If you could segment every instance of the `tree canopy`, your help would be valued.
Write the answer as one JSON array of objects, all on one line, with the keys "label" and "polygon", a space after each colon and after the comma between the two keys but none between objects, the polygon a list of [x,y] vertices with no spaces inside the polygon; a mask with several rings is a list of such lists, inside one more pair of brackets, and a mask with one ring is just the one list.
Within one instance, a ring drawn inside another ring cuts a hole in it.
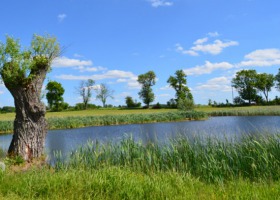
[{"label": "tree canopy", "polygon": [[46,87],[47,92],[46,96],[50,109],[55,111],[59,111],[60,107],[61,107],[63,102],[64,102],[63,95],[65,91],[61,84],[55,81],[49,81]]},{"label": "tree canopy", "polygon": [[237,89],[238,92],[241,98],[249,101],[249,104],[251,104],[252,100],[254,100],[256,98],[257,94],[256,86],[257,74],[256,70],[242,70],[238,72],[237,71],[235,78],[232,79],[232,86]]},{"label": "tree canopy", "polygon": [[185,74],[183,70],[178,70],[175,72],[175,76],[170,76],[168,80],[167,81],[172,88],[176,91],[176,101],[178,102],[179,99],[181,99],[183,100],[187,98],[192,100],[193,98],[189,89],[187,85],[187,78],[186,80],[187,75]]},{"label": "tree canopy", "polygon": [[147,106],[148,108],[150,104],[150,103],[154,101],[155,97],[154,93],[153,92],[151,87],[154,85],[155,85],[156,77],[155,73],[152,71],[148,71],[147,73],[139,75],[137,80],[142,87],[139,93],[138,92],[139,96]]},{"label": "tree canopy", "polygon": [[256,88],[263,93],[266,99],[266,102],[268,102],[268,94],[271,90],[272,88],[275,84],[275,78],[273,74],[261,73],[262,74],[257,74],[256,81]]}]

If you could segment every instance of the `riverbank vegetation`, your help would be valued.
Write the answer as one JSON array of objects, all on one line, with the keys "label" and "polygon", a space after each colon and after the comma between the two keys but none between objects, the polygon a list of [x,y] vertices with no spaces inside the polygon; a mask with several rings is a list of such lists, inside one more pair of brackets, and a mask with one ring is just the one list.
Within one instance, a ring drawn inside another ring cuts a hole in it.
[{"label": "riverbank vegetation", "polygon": [[[135,114],[103,115],[97,116],[99,115],[93,116],[76,116],[54,117],[49,117],[47,118],[49,129],[53,130],[54,129],[67,129],[84,127],[91,126],[119,125],[124,124],[150,123],[159,122],[181,121],[186,120],[195,120],[207,118],[206,113],[197,111],[175,111],[169,112],[165,112],[151,113],[153,112],[142,114],[141,113]],[[7,133],[13,130],[13,121],[0,121],[0,131],[3,133]]]},{"label": "riverbank vegetation", "polygon": [[[48,121],[50,129],[63,129],[76,128],[90,126],[115,125],[122,124],[145,123],[159,122],[176,121],[195,119],[203,119],[209,116],[280,116],[280,106],[258,106],[236,107],[223,107],[201,106],[196,106],[193,111],[188,111],[186,115],[182,115],[183,112],[178,111],[175,109],[125,109],[113,108],[75,111],[53,112],[47,112],[46,117]],[[0,133],[10,133],[13,129],[13,122],[15,115],[14,113],[7,113],[3,114],[0,114]]]},{"label": "riverbank vegetation", "polygon": [[48,166],[43,166],[26,169],[22,166],[23,172],[10,166],[6,171],[0,173],[0,199],[7,199],[277,199],[280,195],[280,154],[279,135],[271,135],[264,134],[256,136],[245,136],[234,141],[196,137],[189,139],[184,138],[173,141],[168,145],[144,144],[140,142],[136,142],[129,138],[118,144],[102,144],[90,142],[73,153],[68,162],[60,163],[52,167]]}]

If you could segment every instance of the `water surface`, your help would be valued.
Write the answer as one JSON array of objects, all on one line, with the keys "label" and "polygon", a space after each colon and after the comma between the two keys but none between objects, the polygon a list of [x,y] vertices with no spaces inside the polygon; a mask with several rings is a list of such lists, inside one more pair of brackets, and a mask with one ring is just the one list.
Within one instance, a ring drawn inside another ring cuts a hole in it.
[{"label": "water surface", "polygon": [[[127,137],[132,137],[137,141],[141,140],[144,144],[148,142],[164,143],[182,136],[186,137],[201,136],[201,135],[206,136],[222,138],[225,136],[228,138],[238,137],[243,134],[273,133],[271,134],[280,133],[280,116],[240,116],[236,117],[230,116],[232,117],[214,117],[201,121],[188,121],[180,122],[160,123],[142,124],[122,125],[95,127],[91,127],[63,130],[52,130],[48,132],[46,140],[46,150],[48,155],[52,157],[54,151],[61,151],[63,155],[65,155],[81,146],[89,141],[93,141],[97,140],[102,143],[111,142],[118,142]],[[0,148],[7,150],[12,138],[12,135],[4,135],[0,137]]]}]

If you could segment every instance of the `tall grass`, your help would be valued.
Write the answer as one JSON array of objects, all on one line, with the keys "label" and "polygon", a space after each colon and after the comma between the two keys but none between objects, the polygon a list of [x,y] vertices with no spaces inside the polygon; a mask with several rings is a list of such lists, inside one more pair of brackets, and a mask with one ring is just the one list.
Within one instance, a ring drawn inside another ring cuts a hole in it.
[{"label": "tall grass", "polygon": [[230,141],[204,137],[195,138],[191,140],[184,138],[172,141],[167,145],[144,144],[140,142],[136,142],[131,138],[124,140],[119,144],[101,144],[97,142],[90,142],[73,153],[68,162],[58,163],[54,168],[47,166],[16,172],[10,169],[0,173],[0,199],[68,199],[170,199],[279,199],[280,193],[280,135],[264,135],[258,136],[245,136],[237,141]]},{"label": "tall grass", "polygon": [[142,199],[177,199],[196,200],[236,199],[279,199],[280,193],[280,182],[271,182],[270,184],[262,183],[256,183],[241,179],[223,184],[206,184],[188,174],[169,172],[142,173],[133,171],[129,168],[119,167],[111,167],[107,166],[100,169],[87,170],[79,169],[63,170],[53,171],[46,168],[30,170],[23,173],[18,173],[8,172],[0,176],[0,199],[19,200],[17,199],[36,200],[46,199],[59,200],[100,199],[131,199],[135,200]]},{"label": "tall grass", "polygon": [[144,145],[140,142],[136,142],[132,139],[123,140],[120,144],[110,144],[102,145],[98,143],[89,143],[72,154],[71,159],[66,163],[58,163],[57,167],[66,169],[81,168],[88,170],[93,169],[99,169],[108,166],[126,167],[136,171],[147,173],[162,172],[167,172],[188,173],[195,177],[207,182],[222,182],[237,179],[249,179],[255,181],[259,180],[270,181],[268,180],[278,181],[280,177],[280,142],[279,144],[280,135],[266,135],[264,136],[243,136],[240,141],[230,141],[211,138],[195,138],[191,141],[186,138],[175,140],[168,144],[161,146],[152,143]]},{"label": "tall grass", "polygon": [[222,109],[218,110],[210,111],[207,113],[211,116],[280,116],[280,110],[276,108],[275,110],[273,106],[269,107],[261,107],[249,109],[233,109]]},{"label": "tall grass", "polygon": [[[91,126],[100,126],[110,125],[129,124],[141,123],[164,122],[170,121],[191,120],[195,120],[205,118],[208,116],[204,112],[192,111],[186,112],[174,111],[172,112],[153,113],[137,114],[115,115],[94,116],[60,117],[52,117],[47,119],[49,127],[49,129],[67,129],[84,127]],[[5,133],[12,132],[13,128],[13,121],[0,121],[0,133]]]}]

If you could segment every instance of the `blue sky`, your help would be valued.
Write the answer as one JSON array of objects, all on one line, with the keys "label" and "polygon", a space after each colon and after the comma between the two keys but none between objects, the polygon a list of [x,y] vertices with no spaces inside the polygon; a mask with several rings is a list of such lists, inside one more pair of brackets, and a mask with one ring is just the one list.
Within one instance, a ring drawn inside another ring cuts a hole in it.
[{"label": "blue sky", "polygon": [[[156,96],[155,102],[165,103],[175,95],[173,89],[169,88],[166,81],[170,75],[174,75],[176,70],[183,69],[188,76],[187,81],[197,104],[207,104],[209,98],[218,102],[232,101],[231,80],[237,71],[243,69],[255,69],[259,72],[276,74],[280,65],[280,0],[274,0],[47,0],[21,0],[6,0],[1,2],[0,20],[1,18],[0,41],[4,42],[6,34],[20,39],[22,46],[29,46],[33,33],[54,35],[65,49],[61,57],[55,60],[45,83],[49,80],[59,81],[65,89],[64,100],[71,105],[82,101],[75,91],[81,80],[94,79],[96,84],[105,83],[114,93],[114,99],[110,99],[107,103],[115,105],[125,105],[125,96],[131,96],[139,102],[138,93],[140,88],[137,82],[137,76],[151,70],[156,73],[157,81],[153,89]],[[1,83],[0,88],[0,106],[13,105],[13,98]],[[268,96],[273,99],[276,95],[280,96],[279,92],[274,89]],[[93,98],[91,103],[101,105],[101,103]],[[234,91],[234,97],[238,93]]]}]

